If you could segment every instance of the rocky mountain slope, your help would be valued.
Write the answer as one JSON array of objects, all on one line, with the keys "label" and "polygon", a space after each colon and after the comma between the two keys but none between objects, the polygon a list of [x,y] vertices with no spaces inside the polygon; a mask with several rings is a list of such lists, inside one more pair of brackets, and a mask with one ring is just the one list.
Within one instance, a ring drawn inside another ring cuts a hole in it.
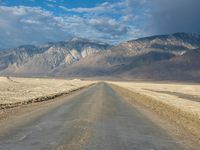
[{"label": "rocky mountain slope", "polygon": [[156,50],[175,53],[176,54],[180,54],[184,52],[185,51],[192,49],[196,49],[200,47],[200,35],[196,34],[177,33],[170,35],[162,35],[147,37],[129,41],[122,43],[119,45],[115,47],[112,48],[115,50],[119,50],[124,49],[122,50],[130,51],[134,52],[134,54],[142,53]]},{"label": "rocky mountain slope", "polygon": [[116,53],[109,52],[91,55],[89,56],[85,59],[83,59],[76,63],[66,67],[62,69],[61,68],[57,68],[54,73],[54,75],[59,76],[73,77],[77,76],[80,77],[99,77],[104,76],[104,77],[108,76],[115,77],[120,77],[120,74],[129,70],[130,69],[137,67],[143,66],[156,61],[169,59],[173,57],[175,55],[174,54],[163,52],[153,51],[151,52],[142,54],[134,56],[121,55],[117,55]]},{"label": "rocky mountain slope", "polygon": [[[58,76],[68,76],[73,77],[77,76],[82,77],[105,77],[109,76],[114,77],[125,79],[155,79],[163,80],[161,79],[169,80],[174,80],[172,79],[181,80],[189,80],[194,79],[195,81],[198,80],[189,74],[183,74],[181,79],[179,79],[180,74],[176,70],[178,67],[171,65],[171,68],[174,68],[173,73],[167,71],[170,67],[166,68],[162,62],[167,62],[172,60],[173,58],[176,63],[177,58],[184,56],[198,47],[200,47],[200,35],[180,33],[179,34],[167,35],[149,37],[135,40],[122,43],[120,45],[112,47],[110,51],[106,51],[102,53],[91,55],[81,60],[75,64],[66,67],[62,69],[58,68],[54,74]],[[155,74],[152,73],[153,67],[151,71],[150,66],[152,67],[156,66],[156,64],[160,66],[160,68],[154,69]],[[187,67],[178,69],[183,71],[181,72],[186,72]],[[160,47],[154,47],[155,43],[159,43]],[[160,70],[166,70],[161,76]],[[146,68],[146,72],[139,69],[141,68]],[[190,58],[195,61],[198,57]],[[194,69],[200,70],[198,66]],[[191,68],[192,64],[190,66],[191,70],[195,68]]]},{"label": "rocky mountain slope", "polygon": [[38,46],[27,45],[18,47],[18,48],[6,50],[0,52],[0,66],[1,74],[10,75],[39,75],[41,76],[46,75],[50,75],[53,70],[58,67],[65,67],[74,63],[92,54],[107,50],[107,49],[111,47],[108,44],[90,40],[79,38],[74,38],[70,40],[65,42],[48,43],[44,45]]},{"label": "rocky mountain slope", "polygon": [[133,78],[142,79],[161,80],[168,80],[187,81],[200,82],[200,49],[194,49],[196,50],[192,50],[188,51],[182,55],[177,56],[167,60],[164,60],[152,63],[147,66],[145,66],[133,68],[128,71],[121,74],[121,77],[133,79]]},{"label": "rocky mountain slope", "polygon": [[[0,52],[0,74],[3,75],[28,76],[48,76],[81,77],[113,77],[125,79],[135,79],[172,80],[193,80],[197,81],[200,76],[200,68],[198,64],[198,59],[199,57],[195,57],[195,53],[198,56],[199,52],[198,48],[200,47],[200,35],[195,34],[178,33],[170,35],[164,35],[148,37],[129,41],[122,43],[116,46],[112,46],[105,43],[79,38],[74,38],[68,41],[53,43],[49,43],[39,46],[22,46],[15,49],[12,49]],[[181,74],[181,79],[178,78]]]}]

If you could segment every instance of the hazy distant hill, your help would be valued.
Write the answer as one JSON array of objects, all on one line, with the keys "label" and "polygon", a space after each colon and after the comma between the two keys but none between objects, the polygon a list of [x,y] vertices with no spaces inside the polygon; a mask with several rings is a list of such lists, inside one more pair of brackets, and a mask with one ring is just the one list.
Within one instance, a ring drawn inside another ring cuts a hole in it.
[{"label": "hazy distant hill", "polygon": [[112,46],[108,44],[97,41],[94,41],[81,38],[72,38],[71,40],[67,41],[51,43],[39,46],[21,46],[17,48],[7,50],[0,52],[0,74],[5,75],[34,76],[53,76],[76,77],[115,77],[125,79],[143,79],[166,80],[191,80],[199,81],[200,73],[199,57],[200,35],[195,34],[177,33],[176,34],[168,35],[153,36],[125,42],[116,46]]}]

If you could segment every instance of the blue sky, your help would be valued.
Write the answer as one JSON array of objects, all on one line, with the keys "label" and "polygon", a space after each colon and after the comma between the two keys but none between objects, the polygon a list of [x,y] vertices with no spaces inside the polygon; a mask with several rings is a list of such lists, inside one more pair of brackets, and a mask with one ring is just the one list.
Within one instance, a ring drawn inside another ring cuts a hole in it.
[{"label": "blue sky", "polygon": [[66,40],[71,37],[75,36],[98,40],[99,40],[114,44],[124,41],[155,34],[165,34],[177,32],[185,32],[200,33],[199,25],[200,26],[199,10],[200,2],[199,0],[0,0],[0,49],[26,44],[39,44],[51,41],[57,41]]}]

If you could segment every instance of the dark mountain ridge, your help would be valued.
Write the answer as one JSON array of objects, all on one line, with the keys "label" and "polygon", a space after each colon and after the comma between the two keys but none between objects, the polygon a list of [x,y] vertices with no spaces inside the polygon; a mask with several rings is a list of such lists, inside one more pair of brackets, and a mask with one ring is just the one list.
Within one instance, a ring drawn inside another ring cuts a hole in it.
[{"label": "dark mountain ridge", "polygon": [[183,81],[200,82],[200,49],[194,49],[196,50],[191,50],[182,55],[174,57],[170,59],[152,63],[147,66],[137,67],[139,68],[133,68],[130,70],[121,74],[122,77],[131,78],[143,79],[160,80],[170,80]]}]

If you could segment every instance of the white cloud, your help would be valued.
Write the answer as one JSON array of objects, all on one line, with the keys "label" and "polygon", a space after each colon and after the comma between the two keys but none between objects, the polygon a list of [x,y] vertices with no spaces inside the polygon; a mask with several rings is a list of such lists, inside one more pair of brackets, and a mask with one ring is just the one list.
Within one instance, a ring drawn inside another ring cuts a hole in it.
[{"label": "white cloud", "polygon": [[22,23],[31,24],[40,25],[41,23],[42,22],[32,19],[22,19],[20,20]]},{"label": "white cloud", "polygon": [[[144,35],[144,31],[143,33],[139,28],[141,27],[136,27],[135,22],[142,21],[139,19],[144,19],[137,16],[138,11],[142,11],[146,9],[142,6],[144,6],[146,2],[146,0],[126,0],[122,1],[117,1],[113,3],[107,2],[100,4],[97,5],[93,7],[87,7],[69,8],[61,6],[59,7],[69,13],[74,12],[78,16],[80,15],[83,22],[82,22],[80,26],[83,26],[84,23],[85,29],[83,28],[84,31],[88,29],[89,27],[90,31],[90,35],[97,38],[102,39],[100,40],[106,39],[107,41],[111,41],[116,43],[122,40],[136,38],[142,35]],[[116,15],[119,17],[114,17]]]},{"label": "white cloud", "polygon": [[70,34],[69,32],[63,32],[63,30],[60,26],[60,20],[57,20],[55,16],[50,12],[38,7],[32,7],[18,6],[12,7],[0,6],[0,33],[1,31],[0,38],[1,39],[0,44],[1,48],[4,48],[17,46],[23,44],[36,44],[50,41],[54,41],[66,39]]},{"label": "white cloud", "polygon": [[83,13],[96,13],[105,12],[107,7],[108,7],[108,3],[104,3],[95,7],[87,8],[80,8],[82,7],[78,8],[69,8],[62,6],[60,6],[60,8],[66,11],[72,12]]},{"label": "white cloud", "polygon": [[[37,44],[52,41],[64,40],[72,35],[99,40],[116,43],[123,40],[126,40],[157,33],[157,34],[181,31],[190,32],[199,32],[199,21],[198,8],[199,0],[191,0],[191,2],[184,0],[177,0],[177,2],[172,2],[168,0],[152,0],[151,2],[146,0],[116,0],[116,2],[105,2],[92,7],[85,7],[71,8],[63,6],[64,2],[63,0],[58,1],[54,0],[45,0],[43,3],[48,11],[40,7],[14,6],[10,7],[6,6],[5,1],[0,0],[0,49],[4,47],[12,47],[24,44]],[[36,4],[37,0],[28,0]],[[181,6],[179,1],[183,1]]]},{"label": "white cloud", "polygon": [[[56,15],[52,12],[46,10],[42,8],[38,7],[15,6],[11,7],[4,6],[0,6],[0,45],[0,49],[2,48],[13,47],[24,44],[38,44],[51,41],[55,41],[66,40],[68,37],[73,35],[92,39],[101,40],[108,42],[112,42],[116,43],[122,40],[131,39],[145,34],[134,25],[133,20],[137,19],[132,8],[135,3],[130,3],[131,0],[127,0],[125,1],[120,1],[113,3],[106,2],[90,8],[68,8],[60,6],[60,7],[68,12],[61,14]],[[53,2],[52,0],[48,0],[45,2]],[[113,15],[117,15],[121,17],[113,17]]]},{"label": "white cloud", "polygon": [[84,13],[92,13],[96,14],[107,13],[119,13],[120,9],[118,9],[125,6],[125,2],[119,2],[113,3],[105,2],[103,3],[93,7],[83,7],[73,8],[69,8],[62,6],[60,6],[60,8],[68,12]]}]

